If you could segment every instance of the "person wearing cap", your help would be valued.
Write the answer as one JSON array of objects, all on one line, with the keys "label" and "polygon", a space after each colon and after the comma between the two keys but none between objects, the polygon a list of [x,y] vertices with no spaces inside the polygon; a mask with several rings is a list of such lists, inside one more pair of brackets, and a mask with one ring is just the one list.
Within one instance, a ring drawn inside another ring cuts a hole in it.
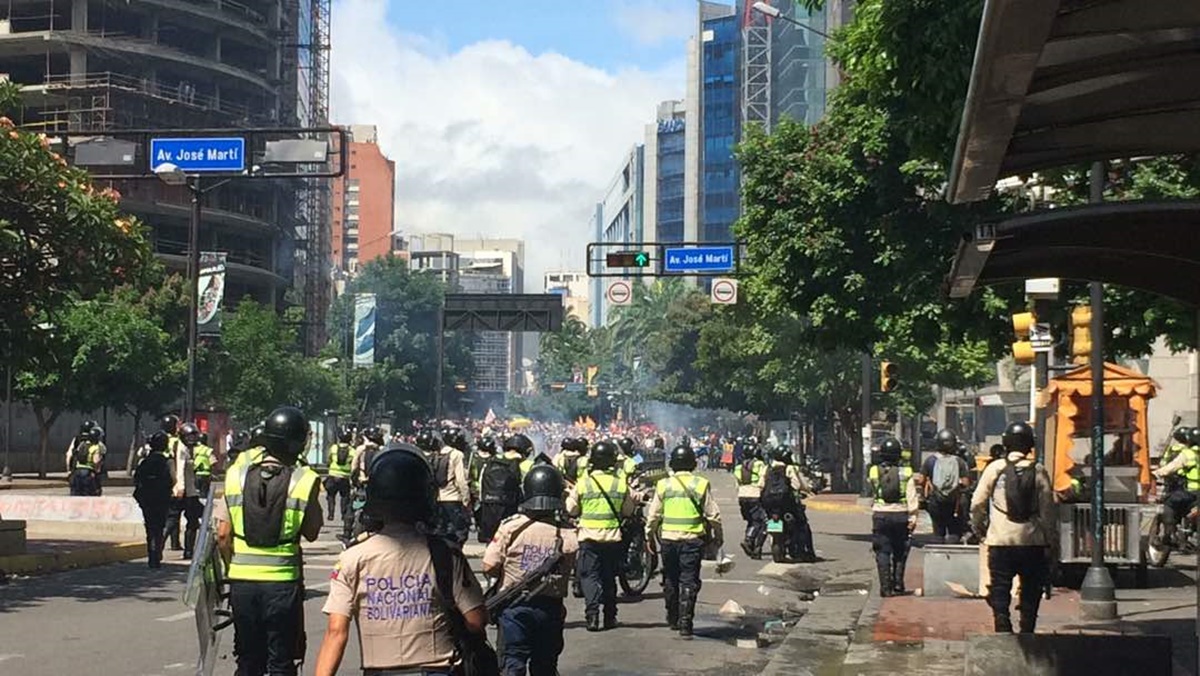
[{"label": "person wearing cap", "polygon": [[322,610],[328,621],[317,659],[316,676],[334,676],[338,671],[351,635],[350,624],[357,624],[362,669],[365,674],[420,674],[424,676],[450,676],[456,672],[456,637],[451,626],[459,625],[482,641],[488,620],[483,594],[464,556],[440,539],[425,534],[435,517],[437,490],[432,472],[421,451],[411,444],[395,443],[378,453],[367,468],[365,512],[380,528],[359,538],[340,554],[330,579],[330,591]]},{"label": "person wearing cap", "polygon": [[227,566],[234,633],[234,648],[238,675],[257,676],[264,674],[295,676],[304,657],[303,588],[304,575],[300,538],[313,542],[318,538],[323,520],[319,496],[319,475],[310,468],[296,465],[308,439],[309,424],[301,410],[286,405],[271,412],[256,440],[262,446],[242,454],[226,473],[223,498],[214,504],[218,548]]},{"label": "person wearing cap", "polygon": [[566,582],[574,563],[579,544],[574,529],[560,521],[565,483],[559,470],[549,465],[536,465],[524,478],[522,511],[502,522],[483,556],[483,573],[498,579],[497,591],[502,592],[520,583],[531,573],[557,552],[562,555],[557,571],[537,595],[503,610],[498,619],[501,637],[503,673],[507,676],[553,676],[557,674],[558,660],[564,646],[563,634],[566,611],[563,601],[566,594]]}]

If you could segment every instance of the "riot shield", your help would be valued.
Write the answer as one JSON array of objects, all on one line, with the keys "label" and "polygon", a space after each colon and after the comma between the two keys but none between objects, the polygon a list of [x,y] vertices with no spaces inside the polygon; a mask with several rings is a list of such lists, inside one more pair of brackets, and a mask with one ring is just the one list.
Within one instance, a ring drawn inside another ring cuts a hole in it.
[{"label": "riot shield", "polygon": [[229,626],[232,622],[223,560],[216,545],[216,525],[213,519],[213,506],[216,499],[217,484],[210,485],[182,602],[195,610],[196,625],[199,645],[199,652],[195,673],[199,676],[212,676],[217,662],[221,630]]}]

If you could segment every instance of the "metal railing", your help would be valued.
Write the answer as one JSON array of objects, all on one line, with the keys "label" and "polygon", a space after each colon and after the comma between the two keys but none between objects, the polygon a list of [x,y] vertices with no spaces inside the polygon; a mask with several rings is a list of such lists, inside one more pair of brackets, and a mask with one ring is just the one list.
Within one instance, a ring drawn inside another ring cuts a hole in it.
[{"label": "metal railing", "polygon": [[192,106],[202,110],[215,111],[238,118],[251,118],[252,107],[218,100],[214,97],[198,93],[184,83],[169,85],[146,78],[139,78],[112,72],[97,72],[75,75],[67,74],[49,75],[44,78],[43,86],[67,90],[72,89],[115,89],[127,92],[143,94],[175,103]]}]

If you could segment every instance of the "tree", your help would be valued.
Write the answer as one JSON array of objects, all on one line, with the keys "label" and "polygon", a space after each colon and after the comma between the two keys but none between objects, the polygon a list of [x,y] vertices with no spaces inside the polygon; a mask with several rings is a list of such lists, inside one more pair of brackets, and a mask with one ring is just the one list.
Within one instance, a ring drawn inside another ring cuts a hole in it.
[{"label": "tree", "polygon": [[313,413],[338,408],[342,400],[342,390],[335,373],[324,367],[317,361],[300,356],[297,334],[273,309],[246,298],[223,323],[221,342],[222,351],[219,365],[214,374],[213,390],[228,407],[234,419],[248,425],[263,419],[274,407],[285,404],[293,405]]},{"label": "tree", "polygon": [[[335,304],[331,317],[339,359],[348,359],[354,296],[359,293],[374,293],[376,298],[375,364],[369,369],[355,368],[348,373],[349,388],[358,409],[346,412],[360,416],[370,411],[392,410],[396,417],[411,420],[432,415],[435,407],[437,371],[437,316],[446,292],[444,284],[432,275],[409,269],[407,262],[397,257],[388,256],[368,262]],[[470,335],[448,331],[444,339],[445,361],[441,386],[444,392],[452,383],[470,380],[473,369]]]},{"label": "tree", "polygon": [[[110,189],[96,190],[84,170],[68,166],[67,162],[51,149],[46,136],[18,130],[8,117],[0,117],[0,312],[7,334],[4,338],[11,361],[30,359],[46,365],[46,355],[30,356],[42,348],[35,326],[55,316],[76,298],[90,298],[121,283],[137,282],[141,275],[152,272],[152,256],[142,224],[120,213],[117,206],[118,194]],[[19,105],[19,89],[14,83],[0,82],[0,113],[12,111]]]}]

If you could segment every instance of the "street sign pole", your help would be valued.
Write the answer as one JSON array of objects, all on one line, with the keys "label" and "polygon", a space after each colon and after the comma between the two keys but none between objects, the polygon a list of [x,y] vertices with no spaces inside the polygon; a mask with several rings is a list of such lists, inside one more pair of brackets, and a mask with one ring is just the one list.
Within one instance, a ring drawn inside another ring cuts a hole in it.
[{"label": "street sign pole", "polygon": [[198,317],[200,296],[199,291],[200,243],[200,226],[202,215],[202,199],[204,192],[200,177],[196,176],[188,184],[192,197],[192,208],[189,231],[189,260],[188,265],[191,302],[188,324],[187,366],[188,370],[187,385],[183,417],[185,421],[193,421],[195,412],[196,367],[198,343]]}]

